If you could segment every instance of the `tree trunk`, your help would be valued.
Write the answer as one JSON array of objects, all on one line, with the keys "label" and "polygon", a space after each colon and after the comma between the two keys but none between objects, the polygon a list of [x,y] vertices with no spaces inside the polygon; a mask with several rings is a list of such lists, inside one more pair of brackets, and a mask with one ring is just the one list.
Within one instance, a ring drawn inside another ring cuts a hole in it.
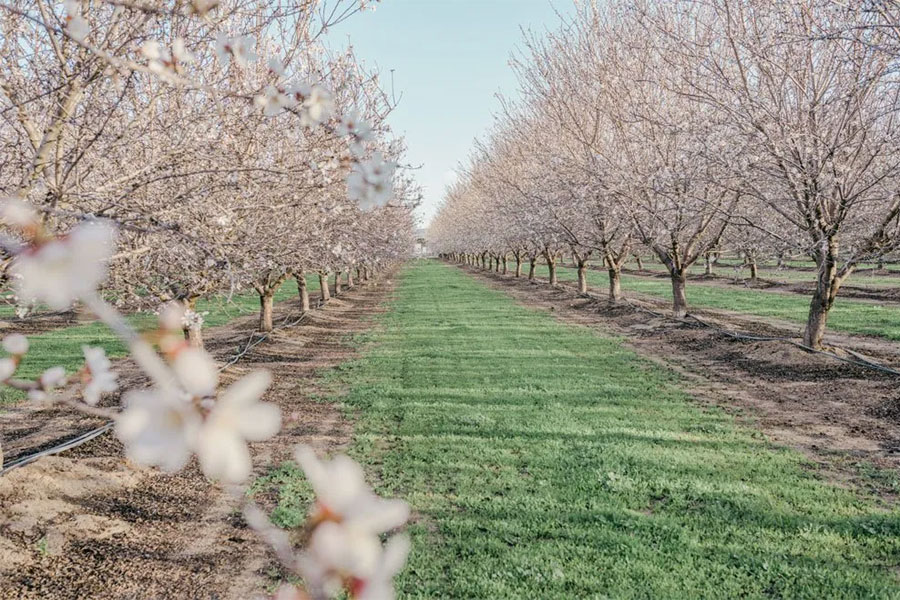
[{"label": "tree trunk", "polygon": [[714,270],[713,266],[714,264],[712,258],[711,253],[705,253],[705,275],[710,276],[714,275]]},{"label": "tree trunk", "polygon": [[488,270],[488,264],[487,255],[486,253],[481,255],[481,264],[482,270]]},{"label": "tree trunk", "polygon": [[515,258],[516,263],[515,276],[516,278],[520,278],[522,274],[522,262],[520,253],[516,253]]},{"label": "tree trunk", "polygon": [[348,269],[347,278],[347,284],[348,288],[350,288],[354,286],[353,273],[353,269]]},{"label": "tree trunk", "polygon": [[[196,348],[203,348],[202,323],[201,325],[194,324],[184,327],[183,331],[185,340],[187,340],[190,346]],[[193,298],[184,300],[185,311],[194,311],[196,306],[196,298]]]},{"label": "tree trunk", "polygon": [[506,275],[507,273],[508,275],[508,258],[507,254],[504,253],[502,256],[502,274]]},{"label": "tree trunk", "polygon": [[334,295],[337,296],[342,293],[342,284],[341,280],[342,272],[339,270],[335,272],[334,281]]},{"label": "tree trunk", "polygon": [[827,254],[819,262],[819,270],[813,296],[811,300],[807,323],[803,336],[803,344],[817,350],[821,348],[830,310],[833,305],[843,279],[838,277],[837,270],[837,246],[833,241],[825,251]]},{"label": "tree trunk", "polygon": [[616,302],[620,300],[622,296],[621,291],[621,285],[620,268],[608,268],[609,286],[609,298],[611,302]]},{"label": "tree trunk", "polygon": [[301,311],[305,313],[310,310],[310,302],[306,277],[304,273],[301,272],[295,276],[298,286],[298,290],[301,303]]},{"label": "tree trunk", "polygon": [[637,261],[637,266],[639,271],[643,271],[643,264],[641,256],[637,255],[635,255],[636,263]]},{"label": "tree trunk", "polygon": [[686,283],[686,275],[684,270],[671,272],[671,276],[673,295],[673,315],[677,318],[684,318],[687,314],[687,303],[685,291]]},{"label": "tree trunk", "polygon": [[587,294],[587,283],[586,278],[587,260],[577,262],[578,288],[580,294]]},{"label": "tree trunk", "polygon": [[555,261],[555,257],[552,259],[548,258],[547,261],[549,272],[549,281],[551,285],[558,285],[558,279]]},{"label": "tree trunk", "polygon": [[330,298],[329,281],[328,283],[327,273],[320,272],[319,275],[320,290],[321,298],[321,302],[324,303],[328,302]]},{"label": "tree trunk", "polygon": [[495,262],[494,271],[499,274],[501,265],[501,260],[499,255],[498,254],[495,258]]},{"label": "tree trunk", "polygon": [[751,257],[749,260],[750,273],[752,282],[756,282],[758,278],[758,268],[757,263],[755,257]]},{"label": "tree trunk", "polygon": [[536,256],[530,257],[529,267],[528,280],[534,280],[536,271]]},{"label": "tree trunk", "polygon": [[260,295],[260,313],[259,330],[263,332],[271,332],[273,329],[273,315],[274,293],[267,291]]}]

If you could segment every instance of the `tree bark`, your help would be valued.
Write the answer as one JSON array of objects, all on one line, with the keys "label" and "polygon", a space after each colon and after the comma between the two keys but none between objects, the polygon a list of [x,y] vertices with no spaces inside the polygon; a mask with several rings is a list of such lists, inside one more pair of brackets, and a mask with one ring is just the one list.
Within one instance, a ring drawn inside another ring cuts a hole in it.
[{"label": "tree bark", "polygon": [[301,303],[301,311],[305,313],[310,310],[310,302],[308,290],[308,286],[305,273],[301,272],[295,276],[298,286],[298,290]]},{"label": "tree bark", "polygon": [[502,256],[502,274],[506,275],[507,273],[508,275],[508,256],[505,252]]},{"label": "tree bark", "polygon": [[817,349],[821,349],[828,317],[842,283],[850,271],[839,275],[837,265],[837,244],[831,239],[826,249],[822,250],[824,254],[816,261],[819,265],[815,290],[811,302],[806,326],[803,336],[804,345]]},{"label": "tree bark", "polygon": [[611,302],[616,302],[620,300],[622,296],[621,291],[621,285],[620,268],[608,268],[609,286],[609,298]]},{"label": "tree bark", "polygon": [[330,295],[329,284],[327,274],[323,272],[319,272],[320,291],[321,297],[321,302],[324,303],[328,302],[330,299]]},{"label": "tree bark", "polygon": [[547,263],[549,271],[549,281],[551,285],[558,285],[558,279],[556,267],[556,257],[550,258],[548,254]]},{"label": "tree bark", "polygon": [[273,329],[273,315],[274,293],[269,291],[260,294],[260,313],[259,330],[263,332],[271,332]]},{"label": "tree bark", "polygon": [[515,255],[516,266],[515,273],[515,278],[520,278],[522,274],[522,265],[521,254],[517,252]]},{"label": "tree bark", "polygon": [[579,294],[586,294],[587,292],[586,269],[587,271],[587,260],[583,261],[579,261],[575,264],[577,265],[578,284]]},{"label": "tree bark", "polygon": [[673,315],[677,318],[684,318],[687,314],[687,301],[685,292],[686,282],[686,275],[684,270],[671,272],[671,276],[673,295]]},{"label": "tree bark", "polygon": [[751,257],[749,260],[750,273],[752,282],[756,282],[758,279],[758,268],[757,263],[755,257]]},{"label": "tree bark", "polygon": [[534,280],[536,271],[536,256],[530,256],[529,267],[528,280]]},{"label": "tree bark", "polygon": [[348,288],[350,288],[354,286],[353,273],[353,269],[351,268],[352,269],[348,269],[347,278],[347,284]]},{"label": "tree bark", "polygon": [[714,274],[714,270],[712,257],[710,253],[705,253],[705,275],[710,276]]},{"label": "tree bark", "polygon": [[636,263],[637,261],[637,266],[639,271],[643,271],[643,264],[641,256],[637,255],[635,255]]},{"label": "tree bark", "polygon": [[334,296],[339,296],[342,292],[342,281],[341,283],[342,276],[342,272],[339,270],[335,272],[334,281]]}]

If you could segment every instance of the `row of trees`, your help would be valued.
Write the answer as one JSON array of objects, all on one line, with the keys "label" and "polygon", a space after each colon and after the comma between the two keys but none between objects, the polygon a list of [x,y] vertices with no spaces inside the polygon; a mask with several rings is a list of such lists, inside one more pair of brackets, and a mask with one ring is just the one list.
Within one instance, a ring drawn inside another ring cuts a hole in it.
[{"label": "row of trees", "polygon": [[[0,195],[26,199],[41,212],[48,231],[64,231],[89,214],[121,225],[105,291],[121,309],[151,309],[173,299],[191,306],[200,297],[252,289],[260,295],[260,329],[272,329],[272,300],[279,285],[293,274],[305,292],[305,276],[373,269],[406,254],[412,245],[413,209],[418,193],[413,184],[392,172],[404,151],[402,140],[394,139],[385,121],[394,103],[380,88],[377,75],[363,70],[351,51],[330,52],[316,42],[324,29],[356,12],[359,3],[343,1],[326,8],[309,1],[211,3],[201,18],[187,18],[205,9],[203,3],[180,1],[159,10],[142,10],[143,3],[80,1],[60,4],[34,0],[16,3],[3,11],[0,72],[3,105],[0,117]],[[60,34],[80,18],[88,25],[74,37]],[[190,337],[199,344],[198,319],[193,319]],[[359,181],[347,188],[351,171]]]},{"label": "row of trees", "polygon": [[430,238],[439,252],[482,257],[544,258],[555,281],[554,263],[563,251],[575,255],[582,290],[587,259],[598,257],[608,267],[611,301],[620,298],[619,272],[631,252],[650,251],[665,265],[671,277],[676,317],[687,314],[686,275],[691,264],[725,247],[755,258],[801,253],[816,261],[817,279],[803,338],[807,345],[820,348],[829,312],[841,286],[862,261],[876,260],[897,248],[900,199],[900,86],[898,82],[898,22],[893,3],[811,0],[760,2],[753,0],[614,0],[584,4],[554,34],[526,36],[524,52],[513,60],[523,99],[505,104],[486,142],[478,146],[431,227]]},{"label": "row of trees", "polygon": [[[332,53],[319,40],[330,27],[372,4],[369,0],[0,0],[0,272],[22,308],[44,305],[59,311],[79,303],[104,323],[127,345],[131,359],[146,373],[146,386],[123,391],[120,407],[99,406],[101,396],[118,390],[118,376],[102,348],[84,346],[84,364],[73,374],[56,365],[34,379],[16,377],[21,363],[28,360],[29,340],[15,333],[2,339],[0,384],[27,392],[28,399],[110,418],[129,458],[141,464],[176,472],[196,457],[203,475],[233,489],[247,522],[271,548],[292,578],[279,592],[278,598],[393,598],[392,579],[405,562],[409,544],[404,535],[387,536],[405,523],[410,512],[404,501],[379,499],[366,484],[362,468],[346,456],[322,462],[306,447],[295,454],[317,497],[296,537],[276,528],[243,490],[254,471],[249,443],[271,438],[281,429],[280,408],[263,400],[273,375],[265,370],[251,372],[221,391],[218,365],[202,347],[198,315],[191,310],[196,298],[253,288],[260,296],[261,329],[271,329],[273,293],[291,275],[299,280],[303,310],[308,308],[306,275],[325,277],[331,271],[339,288],[342,272],[367,274],[411,254],[417,189],[398,169],[405,147],[384,122],[394,103],[381,89],[376,75],[365,71],[350,51]],[[159,325],[154,331],[135,332],[122,310],[159,307]]]}]

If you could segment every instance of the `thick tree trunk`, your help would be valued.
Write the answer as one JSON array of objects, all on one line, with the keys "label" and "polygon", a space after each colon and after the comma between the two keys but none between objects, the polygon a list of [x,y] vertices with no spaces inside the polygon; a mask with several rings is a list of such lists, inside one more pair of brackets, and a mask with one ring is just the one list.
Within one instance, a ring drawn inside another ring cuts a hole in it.
[{"label": "thick tree trunk", "polygon": [[679,271],[672,272],[671,276],[673,295],[673,315],[677,318],[684,318],[687,314],[687,301],[685,292],[686,282],[686,275],[684,271]]},{"label": "thick tree trunk", "polygon": [[752,282],[756,282],[758,278],[758,266],[755,257],[751,257],[749,260],[750,273]]},{"label": "thick tree trunk", "polygon": [[348,288],[354,287],[353,273],[353,269],[348,269],[347,278],[347,284]]},{"label": "thick tree trunk", "polygon": [[621,290],[621,279],[620,268],[608,268],[609,286],[609,297],[610,301],[615,302],[619,301],[622,297]]},{"label": "thick tree trunk", "polygon": [[259,330],[263,332],[271,332],[273,329],[273,316],[274,292],[267,291],[260,294],[260,313]]},{"label": "thick tree trunk", "polygon": [[487,254],[486,253],[481,255],[481,264],[482,270],[489,270]]},{"label": "thick tree trunk", "polygon": [[837,246],[833,241],[827,254],[820,262],[815,289],[811,302],[806,326],[803,336],[803,344],[817,350],[821,348],[826,328],[828,317],[844,277],[838,277],[837,268]]},{"label": "thick tree trunk", "polygon": [[714,274],[714,263],[712,259],[711,253],[705,253],[705,275],[710,276]]},{"label": "thick tree trunk", "polygon": [[552,259],[548,258],[547,261],[549,272],[549,281],[551,285],[558,285],[558,279],[556,267],[556,261],[555,257]]},{"label": "thick tree trunk", "polygon": [[515,278],[520,278],[522,274],[522,265],[521,254],[517,253],[515,256],[516,265],[515,274]]},{"label": "thick tree trunk", "polygon": [[335,272],[334,281],[334,296],[339,296],[342,292],[342,272],[339,270]]},{"label": "thick tree trunk", "polygon": [[506,275],[507,273],[508,275],[508,258],[507,254],[504,253],[502,256],[502,274]]},{"label": "thick tree trunk", "polygon": [[298,285],[298,290],[301,303],[301,311],[305,313],[310,310],[310,300],[308,290],[308,286],[305,274],[302,272],[294,276]]},{"label": "thick tree trunk", "polygon": [[639,271],[643,271],[643,264],[641,256],[637,255],[635,255],[636,263],[637,261],[637,266]]},{"label": "thick tree trunk", "polygon": [[529,262],[529,267],[528,280],[535,280],[536,268],[536,256],[531,256]]},{"label": "thick tree trunk", "polygon": [[587,261],[580,261],[576,263],[577,265],[578,285],[579,293],[583,294],[587,294],[587,283],[586,279]]},{"label": "thick tree trunk", "polygon": [[501,264],[501,260],[499,255],[498,254],[495,258],[494,272],[499,273],[500,271]]},{"label": "thick tree trunk", "polygon": [[319,277],[321,300],[322,303],[327,303],[330,299],[330,295],[329,284],[328,280],[327,273],[320,272]]}]

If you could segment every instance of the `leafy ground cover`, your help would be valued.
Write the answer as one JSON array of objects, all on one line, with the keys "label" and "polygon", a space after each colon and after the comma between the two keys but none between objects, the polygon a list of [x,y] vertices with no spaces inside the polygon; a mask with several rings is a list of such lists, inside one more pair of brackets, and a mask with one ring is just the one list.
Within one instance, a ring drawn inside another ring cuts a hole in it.
[{"label": "leafy ground cover", "polygon": [[[676,377],[623,348],[620,342],[582,327],[561,324],[546,312],[527,309],[454,268],[429,261],[406,269],[389,312],[384,314],[362,357],[332,375],[348,389],[342,400],[357,419],[353,454],[364,462],[383,493],[407,499],[414,509],[413,552],[399,583],[402,598],[881,598],[900,597],[900,586],[893,572],[900,559],[900,513],[880,507],[878,501],[819,478],[798,452],[773,447],[757,431],[737,425],[728,414],[695,406]],[[275,521],[284,526],[302,522],[308,491],[300,473],[282,467],[258,482],[258,488],[275,484],[279,495]]]}]

